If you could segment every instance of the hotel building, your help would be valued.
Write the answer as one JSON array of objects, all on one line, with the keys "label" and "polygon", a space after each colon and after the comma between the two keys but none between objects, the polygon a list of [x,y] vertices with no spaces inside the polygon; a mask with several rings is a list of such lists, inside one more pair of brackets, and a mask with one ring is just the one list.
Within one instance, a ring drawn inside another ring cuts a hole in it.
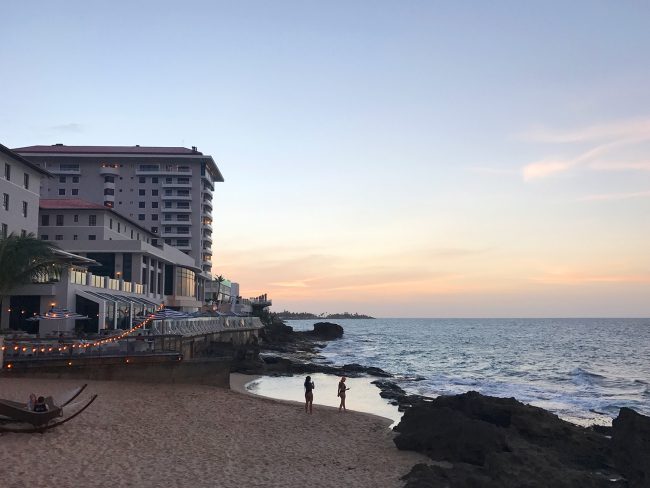
[{"label": "hotel building", "polygon": [[76,198],[111,208],[152,234],[150,246],[157,247],[163,245],[172,246],[193,259],[195,267],[199,269],[196,297],[205,296],[205,282],[211,279],[212,255],[212,201],[215,182],[224,182],[223,177],[212,157],[201,153],[196,148],[172,147],[68,146],[57,144],[52,146],[31,146],[14,149],[21,157],[56,176],[41,183],[41,198],[46,199]]},{"label": "hotel building", "polygon": [[38,225],[39,191],[41,180],[51,178],[51,174],[7,148],[0,144],[0,195],[1,199],[0,218],[0,238],[4,238],[13,232],[17,235],[36,234]]}]

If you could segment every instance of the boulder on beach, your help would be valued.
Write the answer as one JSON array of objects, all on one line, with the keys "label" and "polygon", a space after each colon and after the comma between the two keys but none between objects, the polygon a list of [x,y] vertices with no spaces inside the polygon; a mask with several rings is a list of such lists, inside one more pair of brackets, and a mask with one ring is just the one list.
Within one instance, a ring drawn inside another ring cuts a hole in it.
[{"label": "boulder on beach", "polygon": [[628,408],[621,408],[618,417],[612,421],[612,449],[616,465],[619,470],[628,480],[631,487],[650,487],[650,417],[642,415]]},{"label": "boulder on beach", "polygon": [[524,404],[512,398],[498,398],[481,395],[475,391],[460,395],[439,397],[427,402],[421,402],[406,410],[401,422],[395,429],[399,433],[394,442],[399,449],[412,450],[427,454],[432,460],[453,463],[450,467],[418,467],[405,477],[409,488],[422,486],[459,487],[473,486],[506,488],[513,487],[599,487],[628,486],[620,481],[611,481],[620,477],[613,471],[609,439],[602,434],[571,424],[542,409]]}]

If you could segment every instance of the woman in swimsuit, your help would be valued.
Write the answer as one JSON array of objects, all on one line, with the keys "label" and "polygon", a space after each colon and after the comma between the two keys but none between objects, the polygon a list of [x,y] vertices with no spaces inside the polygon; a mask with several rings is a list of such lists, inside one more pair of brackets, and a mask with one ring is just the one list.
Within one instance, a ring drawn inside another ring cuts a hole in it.
[{"label": "woman in swimsuit", "polygon": [[305,412],[310,414],[312,413],[313,399],[313,389],[315,388],[314,383],[311,379],[311,377],[307,376],[304,383],[305,393]]},{"label": "woman in swimsuit", "polygon": [[339,412],[341,412],[341,410],[346,411],[345,399],[346,397],[346,391],[350,389],[345,386],[346,377],[344,376],[343,376],[340,381],[338,385],[338,395],[336,395],[340,397],[340,401]]}]

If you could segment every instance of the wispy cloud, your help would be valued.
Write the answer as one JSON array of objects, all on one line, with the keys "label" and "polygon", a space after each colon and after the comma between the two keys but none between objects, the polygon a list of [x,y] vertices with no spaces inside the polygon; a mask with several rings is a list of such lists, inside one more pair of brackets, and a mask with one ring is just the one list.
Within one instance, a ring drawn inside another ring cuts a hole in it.
[{"label": "wispy cloud", "polygon": [[640,198],[650,198],[650,191],[644,191],[642,192],[613,193],[603,194],[597,194],[584,196],[577,199],[579,201],[599,201],[622,200]]},{"label": "wispy cloud", "polygon": [[[635,122],[614,124],[606,126],[597,126],[566,134],[563,139],[559,133],[552,137],[539,137],[533,140],[552,143],[563,142],[590,142],[598,139],[601,143],[573,157],[549,158],[525,165],[522,169],[522,176],[525,181],[531,181],[559,174],[580,166],[586,166],[591,170],[604,157],[616,149],[635,145],[650,140],[650,121]],[[622,172],[626,168],[618,166],[618,170]]]},{"label": "wispy cloud", "polygon": [[576,129],[560,130],[545,128],[536,128],[518,135],[519,138],[531,142],[538,142],[555,144],[585,142],[632,137],[647,137],[650,132],[650,119],[646,118],[636,118],[638,119],[623,120]]}]

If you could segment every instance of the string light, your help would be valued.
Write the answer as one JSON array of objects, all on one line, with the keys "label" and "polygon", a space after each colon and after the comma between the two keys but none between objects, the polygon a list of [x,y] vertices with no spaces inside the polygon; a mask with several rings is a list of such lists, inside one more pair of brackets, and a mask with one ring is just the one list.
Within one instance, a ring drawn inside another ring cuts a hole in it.
[{"label": "string light", "polygon": [[[141,329],[149,324],[153,320],[154,314],[151,314],[139,324],[119,334],[119,335],[104,339],[102,339],[89,343],[73,344],[56,347],[48,347],[47,352],[62,352],[67,350],[68,348],[73,349],[96,347],[106,344],[116,342],[126,337],[136,331]],[[73,315],[73,313],[62,313],[59,311],[52,309],[43,315],[49,318],[67,318]],[[22,348],[18,345],[14,344],[12,349],[15,351],[27,352],[28,347],[24,346]],[[162,310],[165,306],[161,304],[157,309],[157,311]],[[32,347],[32,352],[37,352],[39,348],[35,347]],[[41,346],[40,352],[46,352],[46,348]],[[2,351],[6,350],[8,346],[2,345]],[[72,365],[72,363],[68,361],[68,365]]]}]

